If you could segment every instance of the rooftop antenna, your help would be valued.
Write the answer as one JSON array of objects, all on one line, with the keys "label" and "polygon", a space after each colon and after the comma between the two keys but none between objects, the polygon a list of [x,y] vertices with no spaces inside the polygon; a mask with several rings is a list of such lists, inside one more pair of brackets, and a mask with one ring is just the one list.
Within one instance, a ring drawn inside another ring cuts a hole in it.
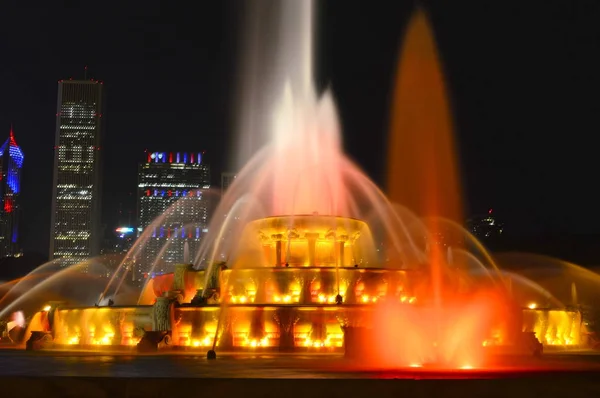
[{"label": "rooftop antenna", "polygon": [[84,80],[87,80],[87,73],[88,67],[86,66],[88,65],[84,66]]}]

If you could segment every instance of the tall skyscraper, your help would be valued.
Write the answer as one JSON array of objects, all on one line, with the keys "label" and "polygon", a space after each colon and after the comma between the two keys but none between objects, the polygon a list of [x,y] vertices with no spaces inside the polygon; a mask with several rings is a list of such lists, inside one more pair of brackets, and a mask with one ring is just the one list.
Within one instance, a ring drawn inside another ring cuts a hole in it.
[{"label": "tall skyscraper", "polygon": [[95,80],[61,80],[58,84],[58,100],[57,107],[54,164],[54,185],[53,192],[50,249],[50,259],[61,258],[64,266],[77,263],[99,254],[101,238],[100,227],[101,172],[100,155],[102,123],[102,82]]},{"label": "tall skyscraper", "polygon": [[[207,231],[210,201],[205,192],[210,188],[210,167],[202,162],[202,153],[181,153],[149,152],[145,162],[140,164],[138,178],[138,234],[147,229],[148,240],[135,260],[136,264],[133,279],[138,281],[147,277],[149,273],[160,273],[172,271],[175,264],[193,260],[194,255],[199,247],[202,236]],[[186,247],[190,257],[186,259]],[[164,213],[164,218],[156,219]]]},{"label": "tall skyscraper", "polygon": [[13,130],[11,126],[9,137],[0,148],[0,198],[2,205],[0,209],[0,257],[17,256],[21,253],[19,242],[19,220],[20,214],[19,197],[21,190],[21,169],[23,165],[24,156],[22,151],[15,141]]},{"label": "tall skyscraper", "polygon": [[221,194],[223,195],[227,189],[234,181],[236,177],[237,177],[235,173],[229,172],[225,172],[221,173]]}]

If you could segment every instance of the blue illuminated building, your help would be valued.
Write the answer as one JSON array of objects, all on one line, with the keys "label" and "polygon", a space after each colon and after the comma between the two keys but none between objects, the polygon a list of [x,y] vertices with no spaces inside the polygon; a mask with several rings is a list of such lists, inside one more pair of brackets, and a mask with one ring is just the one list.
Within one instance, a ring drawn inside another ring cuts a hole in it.
[{"label": "blue illuminated building", "polygon": [[0,148],[0,197],[2,201],[0,211],[0,257],[18,256],[22,253],[19,244],[19,221],[20,211],[19,198],[21,190],[21,170],[23,166],[24,156],[14,137],[14,133],[11,126],[9,137]]}]

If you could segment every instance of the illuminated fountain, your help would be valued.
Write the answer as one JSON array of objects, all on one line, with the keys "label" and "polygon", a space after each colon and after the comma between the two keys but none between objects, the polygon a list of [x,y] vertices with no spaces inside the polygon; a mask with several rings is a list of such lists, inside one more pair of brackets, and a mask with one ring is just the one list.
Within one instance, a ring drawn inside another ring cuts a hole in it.
[{"label": "illuminated fountain", "polygon": [[[390,141],[389,198],[342,153],[340,132],[334,100],[329,91],[318,97],[312,82],[312,11],[310,1],[286,2],[284,21],[299,25],[283,23],[282,50],[278,52],[284,70],[289,73],[287,85],[278,89],[279,99],[272,109],[273,123],[257,129],[271,132],[270,141],[249,159],[219,204],[201,248],[190,263],[177,265],[174,273],[150,278],[135,303],[108,293],[119,289],[128,265],[125,258],[99,299],[102,306],[110,298],[112,305],[97,307],[70,306],[70,302],[49,304],[33,316],[25,334],[28,348],[87,349],[101,347],[147,351],[170,349],[207,351],[210,359],[219,351],[293,351],[340,352],[376,361],[383,366],[419,366],[429,362],[444,363],[456,368],[479,364],[487,352],[502,352],[511,347],[514,352],[540,354],[541,347],[534,335],[546,345],[575,346],[581,345],[581,313],[576,308],[566,309],[543,288],[522,276],[500,271],[485,249],[456,223],[462,220],[459,179],[444,83],[431,30],[423,12],[418,12],[409,25],[399,67]],[[0,315],[19,309],[15,302]],[[534,295],[522,298],[516,291]]]}]

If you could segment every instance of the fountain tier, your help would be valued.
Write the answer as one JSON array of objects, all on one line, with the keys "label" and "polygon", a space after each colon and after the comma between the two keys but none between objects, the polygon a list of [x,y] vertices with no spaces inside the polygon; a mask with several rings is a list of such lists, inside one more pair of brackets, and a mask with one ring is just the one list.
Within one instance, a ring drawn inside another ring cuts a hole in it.
[{"label": "fountain tier", "polygon": [[[433,326],[420,320],[433,320],[436,309],[427,298],[430,287],[426,282],[425,271],[410,271],[391,268],[362,267],[356,264],[358,242],[370,236],[368,225],[362,221],[340,217],[304,215],[296,216],[270,217],[253,221],[247,225],[239,254],[231,267],[226,262],[212,268],[213,276],[184,264],[177,266],[176,273],[158,276],[149,280],[138,306],[118,307],[71,308],[63,304],[52,304],[35,316],[27,336],[30,348],[60,347],[72,350],[105,347],[112,349],[137,346],[142,351],[162,349],[207,349],[214,346],[226,351],[267,350],[336,352],[344,349],[346,337],[352,339],[352,330],[366,330],[369,335],[376,336],[383,309],[392,304],[399,313],[411,314],[405,320],[402,333],[431,332]],[[495,313],[482,333],[476,336],[478,347],[496,347],[514,343],[515,337],[522,332],[535,332],[543,343],[554,345],[577,345],[581,343],[580,316],[578,312],[537,309],[511,310],[512,315],[490,308],[485,311]],[[470,290],[453,297],[453,301],[444,304],[445,314],[468,315],[469,302],[480,300],[479,290],[474,286]],[[458,326],[462,322],[451,317],[444,321]],[[510,307],[508,297],[501,298],[496,304],[505,300],[505,308]]]}]

